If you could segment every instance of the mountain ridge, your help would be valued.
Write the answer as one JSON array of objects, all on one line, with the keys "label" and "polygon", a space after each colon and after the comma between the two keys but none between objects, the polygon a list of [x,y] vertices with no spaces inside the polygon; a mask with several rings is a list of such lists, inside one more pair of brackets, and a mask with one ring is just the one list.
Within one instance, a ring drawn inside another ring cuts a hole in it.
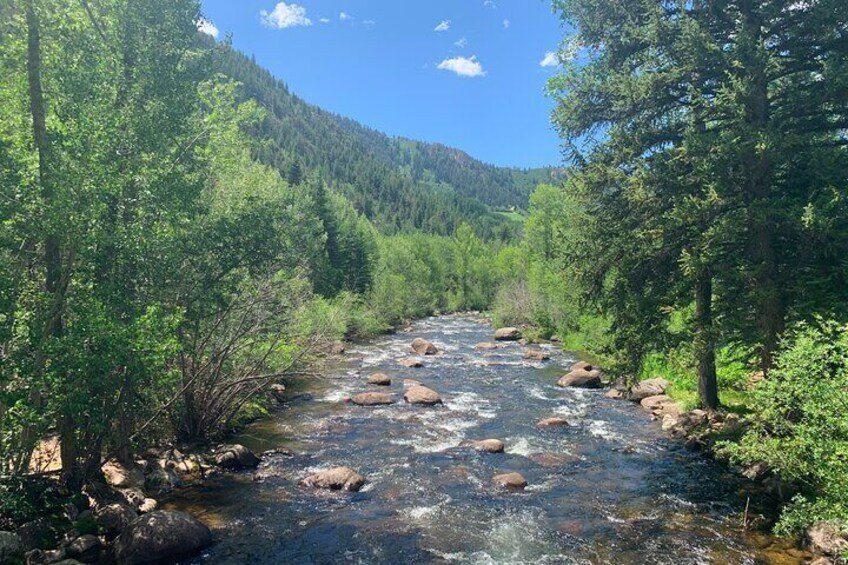
[{"label": "mountain ridge", "polygon": [[514,230],[510,220],[498,211],[526,209],[530,194],[538,183],[555,181],[562,170],[552,167],[524,169],[496,166],[480,161],[461,149],[437,143],[419,141],[403,136],[393,136],[305,101],[293,93],[285,83],[244,54],[227,45],[219,44],[217,63],[219,72],[240,83],[244,98],[254,100],[266,110],[266,118],[250,133],[258,143],[254,153],[260,161],[279,170],[284,175],[294,167],[315,173],[332,188],[342,194],[381,231],[388,233],[416,230],[449,235],[462,223],[470,223],[480,234],[505,238]]}]

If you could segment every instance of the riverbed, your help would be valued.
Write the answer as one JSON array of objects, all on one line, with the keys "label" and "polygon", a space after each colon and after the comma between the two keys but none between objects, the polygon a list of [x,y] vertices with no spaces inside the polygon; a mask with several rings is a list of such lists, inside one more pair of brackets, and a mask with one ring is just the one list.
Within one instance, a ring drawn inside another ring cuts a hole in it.
[{"label": "riverbed", "polygon": [[[761,532],[742,529],[745,502],[752,496],[751,518],[756,518],[763,495],[752,485],[725,467],[667,437],[637,404],[606,398],[601,390],[559,389],[555,382],[576,359],[547,345],[552,358],[545,362],[525,361],[525,348],[514,342],[492,351],[477,351],[475,344],[492,340],[493,329],[485,321],[468,314],[421,319],[408,333],[386,336],[366,345],[354,346],[319,378],[305,378],[287,382],[290,399],[272,418],[254,425],[236,440],[256,451],[280,450],[265,456],[257,472],[227,474],[175,493],[165,505],[193,512],[215,530],[216,544],[189,563],[480,563],[589,564],[802,563],[805,555]],[[341,465],[352,467],[368,479],[359,493],[315,491],[298,485],[298,480],[318,470]],[[434,407],[411,406],[402,401],[404,378],[416,379],[440,393],[445,405]],[[402,368],[397,360],[410,357],[409,343],[416,337],[428,338],[440,349],[439,355],[423,357],[423,368]],[[352,395],[367,390],[395,393],[399,403],[380,407],[359,407],[343,402]],[[492,475],[512,471],[520,472],[530,484],[522,492],[507,491],[491,483]],[[506,443],[505,454],[477,453],[466,442],[495,437]],[[572,424],[566,428],[538,429],[537,420],[562,415]],[[391,375],[392,387],[369,386],[365,379],[375,371]]]}]

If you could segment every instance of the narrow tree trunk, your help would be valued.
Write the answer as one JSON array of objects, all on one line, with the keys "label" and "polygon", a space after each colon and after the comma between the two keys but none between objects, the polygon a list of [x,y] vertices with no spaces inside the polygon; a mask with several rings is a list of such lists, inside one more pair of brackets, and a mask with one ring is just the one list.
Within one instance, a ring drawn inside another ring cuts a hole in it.
[{"label": "narrow tree trunk", "polygon": [[716,372],[715,347],[713,335],[712,318],[712,277],[709,273],[698,276],[695,285],[695,299],[696,303],[695,320],[695,347],[698,366],[699,388],[699,400],[702,407],[708,409],[716,409],[719,405],[718,388]]},{"label": "narrow tree trunk", "polygon": [[757,326],[762,344],[760,352],[761,370],[768,375],[785,321],[785,309],[779,277],[779,264],[775,242],[775,227],[773,219],[772,172],[773,167],[767,148],[758,148],[757,137],[768,135],[771,113],[768,86],[767,62],[763,54],[763,16],[759,13],[757,4],[751,0],[744,0],[739,4],[746,35],[743,54],[747,88],[745,104],[745,118],[747,123],[757,135],[752,136],[750,151],[745,164],[747,177],[746,196],[751,235],[750,248],[755,271],[755,281],[756,287],[753,291],[757,312]]},{"label": "narrow tree trunk", "polygon": [[[63,296],[66,287],[62,280],[61,244],[50,213],[55,199],[51,169],[50,145],[46,123],[46,110],[43,93],[41,66],[40,24],[33,0],[28,0],[26,4],[27,46],[27,70],[29,98],[33,129],[33,136],[39,160],[39,181],[43,205],[46,211],[47,228],[44,238],[45,292],[51,296],[52,306],[46,320],[43,335],[44,339],[61,336],[63,329]],[[78,451],[73,418],[68,414],[60,414],[57,424],[60,437],[63,478],[76,487],[80,481],[78,465]],[[43,350],[44,344],[39,344],[36,372],[43,373],[45,360]]]}]

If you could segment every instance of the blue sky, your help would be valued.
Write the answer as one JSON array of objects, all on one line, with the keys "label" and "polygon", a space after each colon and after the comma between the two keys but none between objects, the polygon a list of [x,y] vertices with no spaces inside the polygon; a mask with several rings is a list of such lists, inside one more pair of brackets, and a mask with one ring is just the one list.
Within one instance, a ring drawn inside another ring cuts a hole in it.
[{"label": "blue sky", "polygon": [[557,69],[555,59],[545,55],[557,49],[565,32],[546,0],[296,0],[287,3],[270,0],[203,0],[204,30],[221,38],[231,33],[234,47],[256,58],[257,62],[288,84],[292,91],[307,101],[389,134],[455,146],[488,163],[524,167],[561,164],[559,141],[548,120],[553,103],[543,94],[546,81]]}]

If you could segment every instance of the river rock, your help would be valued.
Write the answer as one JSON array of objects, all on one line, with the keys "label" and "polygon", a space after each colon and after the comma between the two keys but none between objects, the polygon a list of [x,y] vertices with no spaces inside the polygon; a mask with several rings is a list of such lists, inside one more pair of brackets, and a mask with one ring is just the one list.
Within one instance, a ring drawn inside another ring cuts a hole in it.
[{"label": "river rock", "polygon": [[434,344],[427,340],[419,337],[419,338],[414,339],[411,345],[411,349],[415,354],[420,355],[435,355],[438,353],[438,349]]},{"label": "river rock", "polygon": [[261,460],[251,451],[243,445],[237,444],[225,445],[218,449],[215,455],[215,461],[218,466],[228,469],[251,469],[257,467]]},{"label": "river rock", "polygon": [[121,533],[130,524],[137,519],[138,515],[131,507],[123,503],[112,503],[96,510],[95,515],[96,523],[110,536],[115,536]]},{"label": "river rock", "polygon": [[524,359],[528,360],[539,361],[546,361],[550,359],[550,353],[542,349],[532,348],[525,351],[524,355]]},{"label": "river rock", "polygon": [[333,355],[343,355],[346,351],[346,347],[344,343],[340,342],[336,342],[330,346],[329,352]]},{"label": "river rock", "polygon": [[422,385],[416,385],[407,389],[404,394],[404,400],[408,403],[413,404],[428,405],[430,406],[442,403],[442,399],[436,391]]},{"label": "river rock", "polygon": [[595,370],[589,371],[577,369],[572,371],[560,379],[557,384],[561,387],[571,387],[597,389],[603,387],[601,380],[599,371]]},{"label": "river rock", "polygon": [[644,408],[659,416],[663,416],[667,414],[675,415],[681,412],[678,404],[670,397],[666,395],[658,395],[645,398],[641,400],[640,405]]},{"label": "river rock", "polygon": [[100,539],[96,536],[89,534],[78,537],[65,547],[67,556],[85,562],[95,562],[100,552],[101,544]]},{"label": "river rock", "polygon": [[136,565],[163,561],[174,562],[181,557],[188,556],[211,544],[212,536],[209,528],[189,514],[177,511],[155,511],[140,517],[130,524],[114,542],[114,554],[118,563],[122,565]]},{"label": "river rock", "polygon": [[669,381],[662,378],[652,378],[640,382],[632,388],[628,396],[629,399],[635,402],[640,402],[646,398],[665,394],[666,391],[670,385]]},{"label": "river rock", "polygon": [[838,557],[848,551],[848,543],[846,533],[840,530],[838,526],[830,522],[821,521],[815,524],[807,530],[806,537],[811,550],[816,553],[827,555],[833,557]]},{"label": "river rock", "polygon": [[24,552],[34,549],[45,547],[53,541],[59,534],[50,520],[45,517],[41,517],[25,523],[16,529],[15,533],[23,543]]},{"label": "river rock", "polygon": [[502,453],[505,447],[503,441],[496,439],[486,439],[482,440],[473,442],[473,446],[477,451],[489,453]]},{"label": "river rock", "polygon": [[499,344],[492,342],[483,342],[476,344],[475,349],[479,351],[487,351],[499,349],[501,347]]},{"label": "river rock", "polygon": [[570,426],[569,422],[564,417],[554,416],[556,417],[551,417],[540,420],[537,422],[537,426],[545,428],[548,427],[565,427]]},{"label": "river rock", "polygon": [[511,472],[497,475],[496,475],[491,479],[494,483],[502,487],[514,489],[524,489],[528,484],[525,478],[520,474],[516,472]]},{"label": "river rock", "polygon": [[366,392],[355,395],[351,398],[351,402],[360,406],[373,406],[394,404],[395,400],[394,396],[388,393],[370,392]]},{"label": "river rock", "polygon": [[277,383],[279,384],[271,384],[270,390],[272,397],[279,403],[285,402],[285,397],[286,389],[285,385]]},{"label": "river rock", "polygon": [[114,460],[108,460],[102,467],[103,474],[106,482],[110,485],[117,488],[140,488],[144,486],[145,478],[141,469],[135,466],[130,466],[124,465]]},{"label": "river rock", "polygon": [[616,389],[611,389],[604,395],[608,398],[617,399],[621,399],[625,397],[625,393],[623,391]]},{"label": "river rock", "polygon": [[0,563],[14,563],[23,559],[24,553],[24,547],[22,539],[15,533],[4,531],[0,531]]},{"label": "river rock", "polygon": [[368,383],[373,385],[384,386],[390,386],[392,382],[391,378],[387,375],[383,373],[374,373],[368,377]]},{"label": "river rock", "polygon": [[418,360],[409,358],[404,358],[406,359],[401,359],[397,362],[401,365],[408,368],[420,368],[424,366],[422,362]]},{"label": "river rock", "polygon": [[589,363],[584,361],[578,361],[571,366],[570,371],[592,371],[598,368]]},{"label": "river rock", "polygon": [[503,328],[500,328],[496,330],[494,337],[495,341],[516,341],[521,339],[521,334],[520,330],[514,327],[507,327]]},{"label": "river rock", "polygon": [[342,490],[354,492],[359,490],[365,484],[365,478],[353,470],[347,467],[338,467],[316,473],[300,481],[302,485],[315,488],[334,490]]}]

